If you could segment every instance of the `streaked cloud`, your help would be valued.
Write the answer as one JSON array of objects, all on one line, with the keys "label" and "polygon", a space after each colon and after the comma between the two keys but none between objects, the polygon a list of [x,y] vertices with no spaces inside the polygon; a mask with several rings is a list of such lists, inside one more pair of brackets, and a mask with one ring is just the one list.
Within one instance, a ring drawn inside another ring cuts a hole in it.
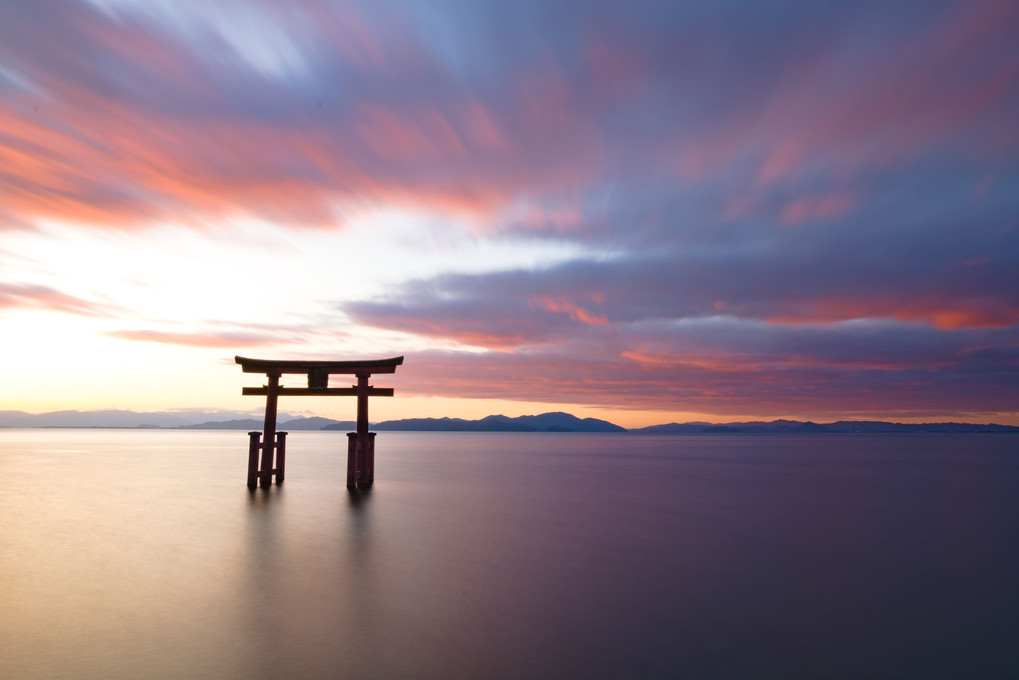
[{"label": "streaked cloud", "polygon": [[247,347],[278,343],[278,338],[271,336],[261,336],[249,333],[191,333],[169,332],[141,329],[143,330],[127,330],[111,331],[106,334],[117,339],[145,342],[150,342],[193,347],[220,348]]},{"label": "streaked cloud", "polygon": [[0,314],[9,309],[25,309],[67,313],[88,316],[109,316],[116,308],[110,305],[84,299],[64,293],[44,285],[20,284],[6,284],[0,281]]},{"label": "streaked cloud", "polygon": [[[863,323],[838,326],[787,327],[720,320],[682,327],[666,326],[630,330],[622,336],[611,334],[515,352],[483,355],[445,352],[411,355],[416,370],[400,378],[400,389],[408,393],[496,399],[511,393],[521,400],[549,403],[570,402],[634,410],[681,411],[695,407],[723,415],[744,415],[750,403],[760,417],[777,417],[794,413],[837,418],[849,413],[859,417],[952,417],[952,413],[990,413],[1004,405],[1007,411],[1015,407],[1015,382],[1019,377],[1019,337],[1014,330],[945,332],[924,327],[905,327],[884,323]],[[995,374],[985,374],[993,364]]]},{"label": "streaked cloud", "polygon": [[243,346],[302,356],[332,347],[409,348],[405,385],[417,394],[749,415],[793,415],[811,408],[837,415],[889,413],[1018,413],[1019,272],[1019,5],[1006,0],[824,3],[645,1],[634,4],[545,2],[329,3],[43,0],[5,5],[0,42],[0,322],[23,310],[90,317],[93,336],[144,353],[175,346],[215,352]]}]

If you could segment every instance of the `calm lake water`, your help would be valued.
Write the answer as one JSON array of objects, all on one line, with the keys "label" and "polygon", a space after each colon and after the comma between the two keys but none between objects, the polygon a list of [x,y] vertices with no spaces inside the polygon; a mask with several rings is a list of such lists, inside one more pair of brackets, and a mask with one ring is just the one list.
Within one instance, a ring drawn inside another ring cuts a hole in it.
[{"label": "calm lake water", "polygon": [[247,441],[245,432],[157,431],[0,430],[0,676],[13,678],[1019,678],[1019,435],[661,436],[557,434],[379,433],[375,486],[369,494],[350,495],[344,487],[346,438],[343,433],[293,432],[289,438],[286,484],[250,493],[245,485]]}]

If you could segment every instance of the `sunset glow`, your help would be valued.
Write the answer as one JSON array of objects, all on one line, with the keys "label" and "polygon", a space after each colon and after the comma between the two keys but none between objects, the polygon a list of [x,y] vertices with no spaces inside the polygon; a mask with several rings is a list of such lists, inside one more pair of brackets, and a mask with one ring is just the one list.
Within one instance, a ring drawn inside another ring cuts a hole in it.
[{"label": "sunset glow", "polygon": [[[1019,422],[1019,4],[1005,0],[866,3],[653,2],[565,4],[557,2],[301,3],[112,0],[24,1],[0,11],[0,410],[124,409],[261,411],[232,357],[348,359],[407,356],[399,373],[376,379],[397,397],[372,401],[372,419],[515,415],[561,410],[633,427],[673,421],[775,419]],[[351,419],[353,402],[295,398],[280,405],[285,411]]]}]

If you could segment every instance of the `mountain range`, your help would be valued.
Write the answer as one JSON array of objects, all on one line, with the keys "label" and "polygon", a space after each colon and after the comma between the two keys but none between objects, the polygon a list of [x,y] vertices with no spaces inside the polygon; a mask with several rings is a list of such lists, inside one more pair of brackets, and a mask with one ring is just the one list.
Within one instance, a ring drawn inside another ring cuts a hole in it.
[{"label": "mountain range", "polygon": [[[1019,432],[1019,426],[942,422],[938,423],[908,424],[880,421],[838,421],[825,424],[789,420],[757,421],[717,424],[705,422],[670,423],[628,430],[605,420],[577,417],[562,411],[542,414],[514,417],[492,415],[476,420],[453,418],[416,418],[373,422],[372,429],[376,431],[509,432],[575,432],[600,433],[623,432],[646,434],[745,434],[850,433],[908,433]],[[0,427],[35,428],[117,428],[261,430],[263,425],[262,418],[243,413],[212,411],[153,412],[143,413],[124,410],[102,410],[98,411],[59,411],[40,414],[32,414],[20,411],[0,411]],[[281,413],[277,421],[280,430],[353,430],[356,423],[314,416],[307,417]]]},{"label": "mountain range", "polygon": [[[559,412],[552,412],[539,415],[522,416],[513,418],[502,415],[491,415],[478,420],[468,420],[456,418],[421,418],[386,421],[374,424],[373,429],[380,431],[457,431],[492,432],[626,432],[626,429],[607,421],[591,418],[580,419],[570,414]],[[331,425],[323,429],[343,429],[338,425]]]},{"label": "mountain range", "polygon": [[651,426],[628,431],[649,434],[724,434],[728,433],[751,434],[846,433],[963,433],[986,432],[1008,432],[1019,433],[1019,427],[994,424],[977,424],[948,422],[909,424],[881,421],[840,421],[824,424],[787,420],[758,421],[718,424],[702,422],[674,423]]}]

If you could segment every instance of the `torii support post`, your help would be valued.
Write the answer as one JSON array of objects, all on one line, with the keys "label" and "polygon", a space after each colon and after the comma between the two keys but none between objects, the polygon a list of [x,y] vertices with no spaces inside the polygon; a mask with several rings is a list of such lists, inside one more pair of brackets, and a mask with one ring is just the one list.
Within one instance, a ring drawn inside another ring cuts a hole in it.
[{"label": "torii support post", "polygon": [[276,464],[275,473],[277,485],[282,484],[284,480],[285,474],[286,437],[288,433],[284,431],[276,431]]},{"label": "torii support post", "polygon": [[[278,396],[357,396],[357,431],[348,435],[347,487],[351,489],[371,486],[374,480],[374,445],[375,433],[368,432],[368,396],[393,396],[393,388],[376,388],[367,383],[372,373],[395,373],[396,367],[402,364],[404,356],[389,359],[358,361],[280,361],[253,359],[237,356],[235,359],[245,373],[264,373],[268,379],[266,385],[260,388],[243,388],[242,395],[266,396],[266,408],[262,432],[249,432],[248,487],[255,488],[257,479],[263,488],[270,486],[275,473],[277,485],[284,481],[285,451],[285,432],[275,432]],[[328,377],[332,374],[354,374],[358,379],[357,385],[347,388],[328,388]],[[279,384],[282,374],[306,374],[308,381],[308,388],[284,387]],[[257,466],[259,449],[262,453],[260,470]]]},{"label": "torii support post", "polygon": [[348,489],[355,489],[359,486],[370,487],[374,480],[374,443],[375,433],[369,433],[368,410],[368,397],[372,388],[368,383],[370,373],[362,372],[356,374],[358,381],[356,388],[357,392],[357,411],[356,432],[348,434],[348,450],[347,483]]},{"label": "torii support post", "polygon": [[[255,489],[261,476],[259,470],[259,452],[263,450],[261,440],[263,433],[259,431],[253,431],[249,433],[249,449],[247,479],[247,486],[251,489]],[[277,485],[282,484],[285,477],[285,456],[287,431],[277,431],[275,443],[275,467],[270,462],[271,473],[275,475]]]},{"label": "torii support post", "polygon": [[367,488],[372,486],[374,479],[374,445],[376,433],[371,432],[361,435],[356,432],[347,433],[348,441],[347,484],[348,489]]},{"label": "torii support post", "polygon": [[280,384],[280,372],[275,372],[267,372],[266,401],[262,439],[262,453],[260,475],[260,484],[264,489],[271,485],[273,470],[278,395]]},{"label": "torii support post", "polygon": [[249,451],[247,477],[247,486],[251,489],[256,488],[258,476],[258,459],[261,446],[260,442],[261,432],[257,431],[252,431],[248,433],[249,435]]}]

